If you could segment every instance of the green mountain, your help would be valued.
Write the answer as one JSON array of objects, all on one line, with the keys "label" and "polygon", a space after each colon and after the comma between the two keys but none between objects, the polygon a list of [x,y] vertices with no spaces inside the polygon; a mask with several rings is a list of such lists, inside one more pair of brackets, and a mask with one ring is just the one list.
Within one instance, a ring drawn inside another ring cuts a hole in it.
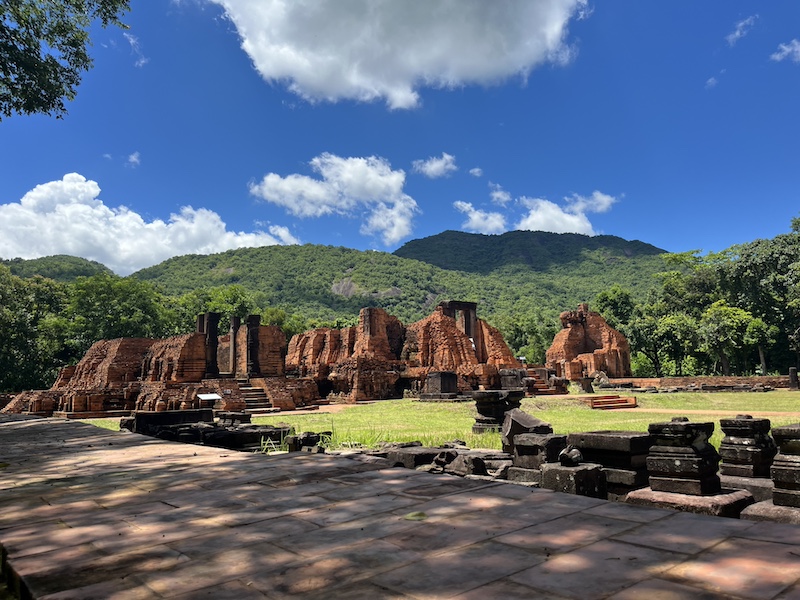
[{"label": "green mountain", "polygon": [[255,293],[260,306],[270,306],[324,320],[353,316],[364,306],[381,306],[407,323],[424,317],[441,300],[454,299],[478,302],[480,315],[491,320],[498,315],[530,314],[555,315],[584,301],[591,301],[597,293],[616,283],[631,290],[635,297],[642,297],[656,282],[653,274],[665,270],[659,249],[641,242],[630,242],[611,236],[590,237],[572,234],[541,234],[537,232],[511,232],[497,237],[447,231],[435,236],[410,242],[393,254],[314,245],[245,248],[212,255],[191,255],[176,257],[135,273],[132,277],[152,282],[169,295],[179,295],[198,288],[237,284]]},{"label": "green mountain", "polygon": [[14,276],[25,278],[29,278],[37,275],[61,282],[71,282],[81,276],[90,276],[102,273],[111,273],[110,269],[98,262],[67,255],[56,255],[34,259],[27,259],[16,258],[8,260],[0,259],[0,263],[9,268]]},{"label": "green mountain", "polygon": [[422,261],[444,269],[486,274],[503,270],[507,267],[525,268],[538,272],[552,272],[580,268],[586,261],[609,264],[615,262],[663,255],[665,251],[640,241],[628,241],[618,237],[605,235],[592,236],[570,233],[561,234],[537,231],[513,231],[500,235],[485,235],[451,231],[446,231],[433,236],[410,241],[393,253],[398,256]]}]

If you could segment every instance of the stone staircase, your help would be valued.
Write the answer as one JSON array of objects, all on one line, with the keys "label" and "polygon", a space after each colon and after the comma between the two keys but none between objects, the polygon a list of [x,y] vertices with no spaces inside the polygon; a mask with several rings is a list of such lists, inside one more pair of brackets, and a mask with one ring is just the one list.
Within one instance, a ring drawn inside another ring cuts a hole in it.
[{"label": "stone staircase", "polygon": [[252,386],[248,378],[237,378],[240,393],[246,404],[245,412],[271,412],[276,410],[268,398],[264,389],[259,387]]},{"label": "stone staircase", "polygon": [[607,396],[600,396],[587,398],[592,409],[608,410],[612,409],[629,408],[634,408],[639,406],[635,397],[621,397],[617,395],[611,395]]},{"label": "stone staircase", "polygon": [[534,369],[527,369],[527,377],[534,379],[534,396],[555,395],[559,394],[559,391],[550,387],[547,381],[543,380]]}]

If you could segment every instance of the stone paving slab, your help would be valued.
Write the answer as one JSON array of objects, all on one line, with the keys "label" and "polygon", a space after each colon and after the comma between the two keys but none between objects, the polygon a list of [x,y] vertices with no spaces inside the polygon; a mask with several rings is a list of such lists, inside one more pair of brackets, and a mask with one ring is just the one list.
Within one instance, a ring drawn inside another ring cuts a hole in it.
[{"label": "stone paving slab", "polygon": [[380,459],[299,453],[271,456],[167,442],[132,434],[106,431],[75,421],[0,416],[0,536],[5,570],[18,597],[54,600],[197,598],[231,599],[326,598],[371,599],[610,598],[697,599],[730,598],[765,600],[800,598],[800,526],[712,517],[615,503],[483,480],[472,480],[395,468]]}]

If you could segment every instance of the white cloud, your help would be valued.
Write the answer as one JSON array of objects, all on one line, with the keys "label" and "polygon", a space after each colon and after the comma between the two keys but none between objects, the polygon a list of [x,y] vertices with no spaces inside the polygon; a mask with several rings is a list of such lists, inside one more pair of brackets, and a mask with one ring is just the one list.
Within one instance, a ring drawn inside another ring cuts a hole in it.
[{"label": "white cloud", "polygon": [[430,157],[425,160],[417,160],[413,161],[413,168],[414,172],[420,173],[431,179],[445,177],[458,169],[455,163],[455,156],[443,152],[441,157]]},{"label": "white cloud", "polygon": [[589,235],[596,235],[594,229],[586,214],[590,212],[601,213],[609,211],[617,199],[611,196],[595,190],[591,196],[586,197],[574,194],[570,197],[565,198],[566,205],[562,207],[546,199],[521,197],[519,201],[529,212],[515,225],[515,229],[526,230],[536,230],[560,233],[579,233]]},{"label": "white cloud", "polygon": [[480,0],[446,0],[411,2],[384,0],[210,0],[220,5],[238,30],[242,46],[263,78],[270,82],[286,83],[291,91],[309,101],[350,99],[361,101],[384,99],[391,109],[414,108],[419,104],[419,87],[454,88],[471,84],[492,85],[517,75],[524,81],[531,70],[545,63],[564,64],[576,53],[567,43],[567,25],[573,17],[586,17],[588,0],[551,0],[499,2]]},{"label": "white cloud", "polygon": [[123,33],[123,35],[128,42],[132,52],[136,58],[134,65],[137,67],[142,67],[148,63],[150,59],[143,55],[138,38],[130,33]]},{"label": "white cloud", "polygon": [[140,152],[136,151],[129,155],[127,159],[127,164],[132,167],[137,167],[141,164],[141,159]]},{"label": "white cloud", "polygon": [[220,216],[213,211],[184,206],[167,221],[157,220],[147,222],[138,214],[123,206],[112,208],[99,199],[100,189],[98,184],[76,173],[64,175],[62,180],[42,184],[25,194],[19,202],[0,205],[0,256],[7,258],[19,257],[28,259],[57,254],[66,254],[99,261],[120,275],[126,275],[139,269],[156,264],[171,257],[186,254],[208,254],[236,248],[298,243],[286,227],[270,226],[269,234],[262,232],[249,233],[228,231]]},{"label": "white cloud", "polygon": [[779,45],[778,50],[770,56],[770,59],[774,61],[782,61],[788,58],[793,62],[800,62],[800,40],[796,39],[792,39],[789,43]]},{"label": "white cloud", "polygon": [[705,86],[706,89],[711,89],[715,87],[718,83],[718,81],[716,77],[711,77],[706,81]]},{"label": "white cloud", "polygon": [[301,217],[318,217],[335,214],[342,215],[354,215],[359,212],[367,211],[366,219],[361,228],[363,235],[380,235],[386,245],[394,244],[411,233],[414,215],[420,211],[413,198],[404,193],[405,171],[393,169],[385,159],[373,156],[343,158],[327,152],[310,160],[311,169],[322,177],[318,179],[298,174],[293,174],[283,177],[275,173],[269,173],[258,183],[250,184],[250,192],[266,201],[282,207],[290,214]]},{"label": "white cloud", "polygon": [[469,170],[469,174],[473,176],[474,177],[480,177],[484,174],[482,169],[478,167],[474,167]]},{"label": "white cloud", "polygon": [[504,206],[511,201],[511,194],[505,190],[498,184],[493,183],[489,181],[490,195],[492,202],[499,205]]},{"label": "white cloud", "polygon": [[729,34],[725,38],[730,46],[734,46],[738,40],[746,36],[755,23],[758,18],[758,14],[752,15],[736,23],[734,30]]},{"label": "white cloud", "polygon": [[458,211],[467,215],[467,220],[462,223],[462,229],[470,232],[486,234],[500,234],[506,231],[506,227],[505,218],[502,214],[494,212],[488,212],[474,208],[471,203],[461,201],[457,201],[452,204]]}]

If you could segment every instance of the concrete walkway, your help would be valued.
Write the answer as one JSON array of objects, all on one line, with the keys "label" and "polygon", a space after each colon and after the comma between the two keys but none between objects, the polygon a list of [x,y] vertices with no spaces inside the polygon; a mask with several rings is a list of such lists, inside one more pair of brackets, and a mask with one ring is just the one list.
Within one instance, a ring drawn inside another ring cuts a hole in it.
[{"label": "concrete walkway", "polygon": [[0,537],[6,569],[24,598],[77,599],[213,598],[219,600],[261,598],[490,598],[667,599],[690,598],[800,598],[800,526],[748,522],[636,507],[505,484],[489,483],[388,467],[381,462],[323,455],[295,454],[271,457],[168,442],[102,430],[86,424],[52,419],[27,419],[0,417]]}]

